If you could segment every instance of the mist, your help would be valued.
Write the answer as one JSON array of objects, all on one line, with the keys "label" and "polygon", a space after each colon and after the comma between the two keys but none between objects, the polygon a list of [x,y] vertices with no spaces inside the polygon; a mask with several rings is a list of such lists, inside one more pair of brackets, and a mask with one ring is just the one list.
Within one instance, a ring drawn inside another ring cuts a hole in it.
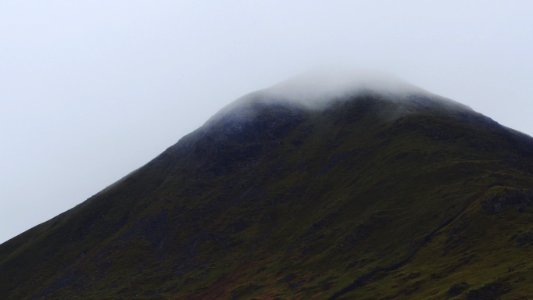
[{"label": "mist", "polygon": [[[63,1],[16,1],[9,0],[0,2],[0,135],[3,141],[0,153],[0,241],[4,241],[74,206],[148,161],[238,97],[306,72],[326,66],[341,66],[383,71],[430,92],[461,102],[509,127],[532,135],[533,57],[533,22],[531,15],[533,4],[527,1],[448,1],[441,3],[422,1],[290,1],[264,1],[260,2],[226,1],[211,3],[160,0],[146,1]],[[316,103],[309,95],[319,95],[318,99],[353,85],[349,82],[317,78],[311,90],[281,85],[269,90],[295,99],[307,98]]]},{"label": "mist", "polygon": [[340,66],[331,66],[318,68],[292,77],[266,88],[260,89],[245,95],[232,102],[223,108],[206,122],[208,126],[219,126],[218,121],[223,118],[237,123],[251,121],[256,114],[258,105],[283,105],[300,109],[313,110],[322,110],[337,102],[352,99],[366,93],[378,94],[392,101],[403,101],[412,95],[437,97],[426,91],[409,83],[408,83],[393,75],[373,70],[365,70]]}]

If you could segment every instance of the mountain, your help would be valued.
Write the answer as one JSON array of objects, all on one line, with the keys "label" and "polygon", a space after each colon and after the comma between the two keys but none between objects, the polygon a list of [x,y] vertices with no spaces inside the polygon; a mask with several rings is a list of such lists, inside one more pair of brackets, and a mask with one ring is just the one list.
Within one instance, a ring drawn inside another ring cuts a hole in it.
[{"label": "mountain", "polygon": [[291,81],[247,95],[220,111],[200,128],[183,138],[149,163],[70,210],[0,245],[0,299],[469,299],[528,299],[533,297],[533,138],[503,126],[463,105],[397,81],[340,80],[329,76],[329,80]]}]

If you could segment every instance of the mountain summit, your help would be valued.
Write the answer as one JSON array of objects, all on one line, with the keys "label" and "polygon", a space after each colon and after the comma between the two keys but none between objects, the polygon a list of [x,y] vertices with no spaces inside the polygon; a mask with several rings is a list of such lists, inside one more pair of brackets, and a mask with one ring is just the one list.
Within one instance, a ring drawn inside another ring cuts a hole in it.
[{"label": "mountain summit", "polygon": [[334,102],[353,98],[359,95],[367,93],[378,93],[384,96],[389,96],[389,100],[399,101],[408,96],[416,95],[437,98],[437,96],[389,74],[367,71],[327,70],[310,72],[294,77],[270,87],[247,95],[237,100],[220,111],[218,115],[240,108],[249,106],[259,102],[265,104],[281,104],[310,109],[323,109],[329,106]]},{"label": "mountain summit", "polygon": [[430,299],[526,299],[533,294],[533,139],[501,125],[461,104],[394,80],[347,80],[328,75],[324,78],[295,79],[243,97],[214,115],[205,125],[183,138],[152,161],[74,208],[0,245],[0,298],[5,299]]}]

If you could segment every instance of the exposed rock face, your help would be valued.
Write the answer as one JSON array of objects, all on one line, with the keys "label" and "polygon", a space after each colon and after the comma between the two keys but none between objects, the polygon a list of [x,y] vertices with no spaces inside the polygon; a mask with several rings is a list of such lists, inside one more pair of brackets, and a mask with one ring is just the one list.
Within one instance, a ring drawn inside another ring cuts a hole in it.
[{"label": "exposed rock face", "polygon": [[533,205],[533,191],[526,190],[507,189],[499,191],[496,195],[491,196],[490,198],[483,202],[483,208],[489,213],[495,214],[511,208],[516,210],[522,212]]}]

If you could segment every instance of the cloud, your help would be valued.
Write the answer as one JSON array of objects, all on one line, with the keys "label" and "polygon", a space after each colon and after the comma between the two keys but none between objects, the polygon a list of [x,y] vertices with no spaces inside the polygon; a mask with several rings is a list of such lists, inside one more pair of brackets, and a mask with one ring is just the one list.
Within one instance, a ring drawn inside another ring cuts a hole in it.
[{"label": "cloud", "polygon": [[399,101],[410,95],[430,95],[430,93],[392,75],[377,71],[337,68],[321,68],[301,74],[267,88],[248,94],[234,101],[222,109],[209,120],[207,124],[212,124],[222,118],[231,117],[233,121],[239,121],[248,120],[255,115],[257,106],[268,104],[281,104],[305,109],[320,110],[337,101],[345,100],[367,92],[377,93],[395,101]]}]

